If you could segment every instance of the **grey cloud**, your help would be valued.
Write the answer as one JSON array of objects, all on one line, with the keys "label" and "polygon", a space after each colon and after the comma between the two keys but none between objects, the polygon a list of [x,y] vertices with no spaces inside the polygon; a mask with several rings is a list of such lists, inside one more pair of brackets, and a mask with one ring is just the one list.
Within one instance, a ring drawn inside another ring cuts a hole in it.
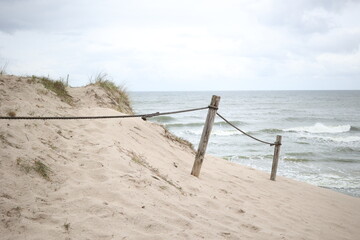
[{"label": "grey cloud", "polygon": [[340,53],[351,53],[355,52],[359,50],[360,42],[360,28],[358,31],[344,30],[335,30],[330,32],[326,34],[319,35],[315,35],[309,38],[308,43],[307,41],[308,46],[312,52],[317,52]]},{"label": "grey cloud", "polygon": [[96,7],[92,8],[90,1],[72,1],[68,0],[62,1],[42,1],[38,0],[26,1],[18,0],[20,1],[0,1],[0,31],[12,33],[18,30],[33,30],[60,31],[78,29],[82,29],[96,26],[97,23],[104,23],[98,18],[100,9]]},{"label": "grey cloud", "polygon": [[[82,76],[78,81],[86,82],[89,76],[103,70],[113,76],[131,81],[130,85],[131,89],[142,89],[145,85],[152,89],[165,87],[155,84],[164,80],[169,81],[169,87],[178,85],[180,80],[191,82],[192,87],[200,81],[211,79],[223,79],[224,87],[238,79],[247,79],[255,85],[264,78],[281,81],[295,76],[300,79],[312,79],[316,74],[323,82],[337,72],[348,71],[346,76],[359,77],[359,72],[345,66],[357,63],[356,57],[359,51],[360,31],[358,13],[360,1],[332,0],[267,0],[263,1],[243,0],[205,0],[189,1],[148,0],[131,1],[109,0],[104,1],[92,0],[54,0],[0,1],[0,53],[3,57],[15,59],[8,65],[19,72],[39,73],[58,75]],[[292,84],[284,82],[284,88],[290,88]],[[151,80],[153,84],[147,84],[146,80]]]},{"label": "grey cloud", "polygon": [[291,1],[281,0],[279,1],[272,1],[266,9],[262,9],[259,18],[263,24],[281,27],[286,27],[291,32],[297,32],[300,34],[311,34],[317,32],[325,32],[334,27],[334,24],[331,18],[331,16],[338,14],[351,3],[354,1],[338,0],[319,0],[317,1],[309,0]]}]

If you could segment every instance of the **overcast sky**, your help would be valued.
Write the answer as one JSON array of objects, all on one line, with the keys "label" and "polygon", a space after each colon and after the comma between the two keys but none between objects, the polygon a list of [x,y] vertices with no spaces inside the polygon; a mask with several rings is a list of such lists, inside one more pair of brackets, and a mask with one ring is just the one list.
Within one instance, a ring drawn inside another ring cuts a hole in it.
[{"label": "overcast sky", "polygon": [[153,90],[260,90],[360,89],[360,0],[190,0],[126,0],[0,0],[0,67],[6,65],[6,71],[11,74],[22,75],[38,75],[49,76],[54,79],[70,77],[70,85],[77,86],[89,83],[89,78],[101,72],[107,73],[117,84],[125,84],[130,91]]}]

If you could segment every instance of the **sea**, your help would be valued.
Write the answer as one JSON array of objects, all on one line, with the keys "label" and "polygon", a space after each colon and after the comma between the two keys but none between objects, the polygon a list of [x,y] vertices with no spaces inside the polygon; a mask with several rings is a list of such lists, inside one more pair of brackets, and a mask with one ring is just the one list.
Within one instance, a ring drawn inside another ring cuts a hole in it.
[{"label": "sea", "polygon": [[[277,174],[286,177],[343,193],[356,197],[360,197],[360,91],[241,91],[205,92],[130,92],[134,110],[137,114],[160,112],[167,112],[205,107],[209,105],[213,94],[221,97],[218,113],[244,132],[264,141],[275,142],[277,134],[282,136],[282,144],[280,150],[280,157]],[[273,159],[274,147],[254,140],[243,134],[217,116],[211,134],[206,153],[246,166],[270,173]],[[167,129],[176,135],[191,142],[197,150],[207,114],[206,110],[153,117],[147,120],[164,125]]]}]

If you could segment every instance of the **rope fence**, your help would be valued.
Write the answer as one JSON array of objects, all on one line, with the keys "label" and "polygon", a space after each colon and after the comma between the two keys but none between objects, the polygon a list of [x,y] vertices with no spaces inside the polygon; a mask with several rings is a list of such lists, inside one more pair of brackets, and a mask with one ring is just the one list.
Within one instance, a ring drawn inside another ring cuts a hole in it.
[{"label": "rope fence", "polygon": [[104,119],[125,118],[137,118],[139,117],[145,120],[149,118],[157,116],[175,114],[188,112],[204,110],[212,107],[213,106],[208,106],[206,107],[189,109],[176,111],[169,112],[165,112],[161,113],[159,112],[147,114],[141,114],[125,115],[105,116],[98,116],[68,117],[38,117],[18,116],[20,117],[14,116],[15,117],[7,116],[0,116],[0,119],[13,120],[67,120],[88,119]]},{"label": "rope fence", "polygon": [[270,146],[274,146],[275,145],[280,143],[272,143],[265,141],[259,139],[255,137],[248,134],[234,125],[229,121],[223,117],[223,116],[218,113],[216,113],[218,116],[231,126],[245,135],[259,142],[270,145]]},{"label": "rope fence", "polygon": [[271,146],[276,146],[274,147],[274,151],[272,167],[270,178],[270,180],[271,180],[275,181],[279,157],[280,151],[281,142],[282,136],[278,135],[277,134],[276,141],[273,143],[261,140],[255,137],[248,134],[242,130],[237,127],[217,112],[216,111],[217,116],[218,116],[231,126],[245,135],[259,142],[270,145]]},{"label": "rope fence", "polygon": [[191,175],[199,177],[201,167],[204,157],[207,146],[216,115],[218,116],[228,124],[243,134],[257,141],[271,146],[275,146],[274,151],[274,155],[272,169],[270,179],[275,180],[278,162],[281,143],[281,136],[278,135],[275,142],[273,143],[261,140],[245,132],[237,127],[220,114],[217,112],[220,100],[220,97],[213,95],[210,104],[206,107],[188,109],[176,111],[166,112],[158,112],[147,114],[118,115],[110,116],[98,116],[62,117],[58,116],[48,117],[17,116],[0,116],[0,120],[66,120],[89,119],[110,119],[133,118],[142,118],[145,122],[149,118],[158,116],[176,114],[188,112],[198,111],[208,109],[208,114],[204,126],[198,149],[196,153],[195,159]]}]

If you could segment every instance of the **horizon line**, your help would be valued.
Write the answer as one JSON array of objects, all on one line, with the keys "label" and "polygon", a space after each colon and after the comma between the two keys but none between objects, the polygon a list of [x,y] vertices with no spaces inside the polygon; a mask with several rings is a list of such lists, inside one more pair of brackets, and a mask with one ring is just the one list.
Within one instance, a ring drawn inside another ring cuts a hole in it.
[{"label": "horizon line", "polygon": [[360,91],[360,89],[299,89],[279,90],[129,90],[129,89],[126,91],[131,92],[253,92],[257,91],[268,92],[274,92],[297,91],[314,91],[312,92],[319,91]]}]

